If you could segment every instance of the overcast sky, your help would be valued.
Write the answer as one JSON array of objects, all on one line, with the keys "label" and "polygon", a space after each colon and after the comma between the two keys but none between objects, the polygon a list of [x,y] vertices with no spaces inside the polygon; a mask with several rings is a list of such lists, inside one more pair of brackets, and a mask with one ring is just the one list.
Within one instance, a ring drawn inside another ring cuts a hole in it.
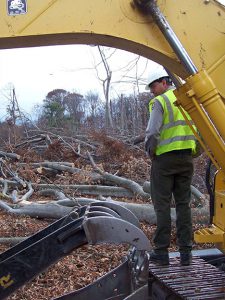
[{"label": "overcast sky", "polygon": [[[101,61],[97,47],[92,47],[85,45],[68,45],[66,46],[57,46],[43,47],[0,50],[0,89],[1,93],[0,112],[0,118],[4,117],[7,101],[3,95],[7,93],[7,89],[10,83],[14,85],[18,101],[21,108],[31,114],[32,108],[35,104],[41,103],[49,91],[60,88],[70,91],[75,91],[84,95],[89,90],[98,92],[103,98],[101,82],[98,80],[96,71],[94,67],[97,63]],[[113,84],[114,90],[114,95],[122,93],[133,93],[134,86],[128,78],[134,76],[137,70],[139,76],[141,76],[146,79],[150,68],[155,67],[157,64],[141,57],[138,62],[138,71],[135,67],[135,60],[138,56],[128,52],[117,50],[109,59],[110,68],[113,73],[112,82],[118,81],[122,83]],[[99,68],[99,74],[103,80],[105,76],[103,68]],[[144,84],[141,84],[139,90],[144,91]],[[130,81],[130,84],[126,84],[122,81]],[[110,49],[108,54],[112,53],[114,49]],[[125,74],[128,77],[122,78]]]}]

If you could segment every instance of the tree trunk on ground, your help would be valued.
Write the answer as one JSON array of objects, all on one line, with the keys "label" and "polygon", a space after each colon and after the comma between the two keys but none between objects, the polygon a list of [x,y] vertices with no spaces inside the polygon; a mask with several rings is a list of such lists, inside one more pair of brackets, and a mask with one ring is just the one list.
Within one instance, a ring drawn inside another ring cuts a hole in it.
[{"label": "tree trunk on ground", "polygon": [[[69,199],[67,198],[56,201],[52,201],[44,204],[36,203],[32,203],[25,200],[19,207],[13,208],[4,202],[0,200],[0,208],[1,208],[10,213],[21,215],[27,215],[31,217],[43,218],[58,219],[66,215],[72,211],[80,206],[88,205],[93,202],[97,202],[101,200],[83,198]],[[149,224],[156,224],[156,218],[154,210],[153,205],[149,204],[142,204],[130,203],[118,201],[107,199],[107,201],[115,203],[125,207],[135,214],[136,217],[141,221],[147,222]],[[208,224],[209,220],[209,214],[208,207],[201,208],[193,208],[192,210],[193,218],[197,219],[199,223]],[[171,208],[171,216],[173,223],[176,218],[175,208]]]},{"label": "tree trunk on ground", "polygon": [[0,208],[8,212],[9,213],[17,215],[26,215],[35,218],[36,218],[58,219],[66,215],[71,212],[73,208],[60,205],[55,202],[55,203],[50,202],[50,203],[43,204],[37,203],[31,203],[29,202],[25,204],[24,203],[20,203],[17,207],[14,208],[10,206],[1,200],[0,201]]}]

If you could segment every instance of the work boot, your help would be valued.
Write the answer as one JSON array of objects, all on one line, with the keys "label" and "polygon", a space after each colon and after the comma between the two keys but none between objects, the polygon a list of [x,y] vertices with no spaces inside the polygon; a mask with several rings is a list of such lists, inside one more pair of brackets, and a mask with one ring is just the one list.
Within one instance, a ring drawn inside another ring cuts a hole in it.
[{"label": "work boot", "polygon": [[150,254],[150,261],[159,265],[169,265],[169,257],[168,253],[162,254],[161,253],[157,253],[153,250]]},{"label": "work boot", "polygon": [[183,266],[187,266],[191,264],[192,260],[192,253],[190,252],[181,252],[180,255],[180,264]]}]

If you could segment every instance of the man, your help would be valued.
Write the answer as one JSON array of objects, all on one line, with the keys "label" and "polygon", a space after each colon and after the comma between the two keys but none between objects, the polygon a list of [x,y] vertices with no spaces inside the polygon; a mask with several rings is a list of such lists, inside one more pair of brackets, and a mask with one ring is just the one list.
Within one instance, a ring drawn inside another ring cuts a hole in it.
[{"label": "man", "polygon": [[[151,196],[153,201],[157,222],[157,227],[153,237],[154,249],[150,255],[152,261],[161,265],[169,265],[169,259],[168,249],[170,245],[171,227],[171,221],[170,210],[172,194],[175,200],[176,214],[177,244],[179,248],[181,265],[190,265],[192,257],[191,253],[192,247],[192,226],[190,202],[191,196],[191,185],[193,170],[192,154],[194,154],[196,150],[195,136],[190,128],[187,124],[181,112],[174,104],[176,100],[173,90],[172,81],[164,69],[159,69],[148,82],[147,88],[154,94],[155,98],[150,101],[149,105],[150,117],[146,131],[145,146],[146,151],[152,160],[151,175]],[[190,116],[185,112],[186,116],[190,121]]]}]

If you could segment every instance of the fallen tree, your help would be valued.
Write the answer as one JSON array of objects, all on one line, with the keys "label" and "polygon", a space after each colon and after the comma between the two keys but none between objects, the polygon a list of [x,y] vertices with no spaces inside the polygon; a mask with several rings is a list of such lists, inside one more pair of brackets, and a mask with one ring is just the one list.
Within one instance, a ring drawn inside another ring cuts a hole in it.
[{"label": "fallen tree", "polygon": [[[15,205],[9,204],[2,200],[0,200],[0,208],[10,213],[20,215],[27,215],[31,217],[39,218],[58,219],[68,214],[72,211],[76,211],[80,206],[89,205],[90,203],[102,201],[103,199],[80,198],[76,198],[72,199],[68,198],[62,193],[60,199],[53,201],[48,201],[44,203],[30,202],[26,200],[22,200],[19,204]],[[151,204],[147,204],[131,203],[113,200],[110,198],[108,198],[104,201],[112,202],[123,206],[131,211],[137,217],[139,221],[143,221],[149,224],[156,224],[156,218],[153,205]],[[209,221],[209,213],[208,206],[206,205],[199,208],[193,208],[192,211],[193,217],[198,220],[198,223],[207,224]],[[175,222],[176,216],[175,208],[171,208],[171,220]]]}]

